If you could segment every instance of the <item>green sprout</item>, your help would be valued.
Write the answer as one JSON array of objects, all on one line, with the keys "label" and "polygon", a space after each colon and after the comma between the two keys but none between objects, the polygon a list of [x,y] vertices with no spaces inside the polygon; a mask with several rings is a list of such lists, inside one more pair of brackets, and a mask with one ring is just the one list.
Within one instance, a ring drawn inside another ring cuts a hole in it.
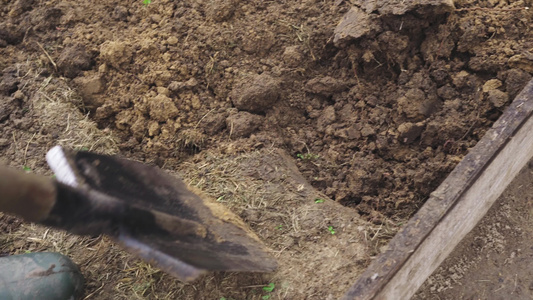
[{"label": "green sprout", "polygon": [[[274,283],[270,283],[266,286],[265,286],[262,288],[264,292],[270,293],[275,289],[275,285]],[[267,295],[262,296],[262,300],[267,300],[271,298],[271,295],[267,294]]]},{"label": "green sprout", "polygon": [[143,0],[143,5],[147,6],[147,5],[151,4],[152,1],[150,0]]},{"label": "green sprout", "polygon": [[310,153],[302,154],[303,153],[299,153],[295,156],[298,158],[302,160],[315,160],[319,158],[319,155]]},{"label": "green sprout", "polygon": [[328,230],[332,235],[336,233],[334,228],[332,227],[334,226],[328,226]]},{"label": "green sprout", "polygon": [[23,170],[27,172],[31,172],[31,168],[27,166],[23,166]]},{"label": "green sprout", "polygon": [[275,284],[273,283],[269,283],[268,285],[263,287],[263,290],[270,293],[271,292],[275,289]]},{"label": "green sprout", "polygon": [[275,228],[279,230],[283,229],[283,225],[277,225]]},{"label": "green sprout", "polygon": [[320,203],[324,203],[325,201],[325,200],[320,198],[316,198],[315,201],[315,203],[318,203],[316,204]]}]

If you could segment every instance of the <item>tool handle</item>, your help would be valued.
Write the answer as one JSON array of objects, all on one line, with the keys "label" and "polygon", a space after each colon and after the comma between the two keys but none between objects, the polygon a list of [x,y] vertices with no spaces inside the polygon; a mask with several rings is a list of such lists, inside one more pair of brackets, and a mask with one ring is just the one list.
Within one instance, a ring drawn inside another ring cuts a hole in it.
[{"label": "tool handle", "polygon": [[8,168],[4,166],[0,166],[0,211],[19,215],[27,221],[36,222],[44,220],[48,215],[55,203],[57,194],[55,182],[51,179],[46,177],[15,170]]}]

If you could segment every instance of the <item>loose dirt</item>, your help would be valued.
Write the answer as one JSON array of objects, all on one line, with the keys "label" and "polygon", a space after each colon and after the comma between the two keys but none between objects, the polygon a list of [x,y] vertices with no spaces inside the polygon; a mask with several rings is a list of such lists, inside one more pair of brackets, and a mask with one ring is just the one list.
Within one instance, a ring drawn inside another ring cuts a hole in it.
[{"label": "loose dirt", "polygon": [[[399,227],[420,205],[492,124],[533,74],[533,45],[531,1],[466,0],[452,1],[427,1],[427,6],[404,0],[401,4],[384,1],[266,1],[200,0],[179,2],[154,0],[145,6],[141,1],[56,1],[19,0],[4,2],[0,9],[0,162],[49,176],[43,153],[53,145],[60,144],[81,150],[115,153],[181,173],[184,179],[237,212],[279,256],[284,266],[274,275],[214,274],[190,285],[179,284],[159,271],[130,257],[105,238],[78,238],[2,216],[0,252],[13,254],[26,251],[57,250],[70,255],[81,265],[88,280],[86,298],[166,298],[259,298],[267,296],[261,287],[271,282],[277,285],[273,297],[290,299],[339,297]],[[232,165],[233,185],[217,184],[227,174],[223,164]],[[300,196],[298,186],[285,186],[284,178],[303,183],[305,193]],[[314,198],[325,199],[325,206],[317,211]],[[334,235],[328,231],[329,226],[338,230]]]}]

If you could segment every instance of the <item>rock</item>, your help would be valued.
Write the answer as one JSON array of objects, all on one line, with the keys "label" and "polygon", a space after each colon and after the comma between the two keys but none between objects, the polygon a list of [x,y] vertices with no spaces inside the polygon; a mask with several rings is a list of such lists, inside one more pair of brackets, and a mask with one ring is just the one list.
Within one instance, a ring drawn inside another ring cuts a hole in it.
[{"label": "rock", "polygon": [[152,98],[148,99],[149,114],[151,118],[155,120],[160,122],[164,122],[170,119],[172,119],[178,116],[179,112],[172,99],[162,94],[158,94],[158,95]]},{"label": "rock", "polygon": [[73,78],[77,76],[84,70],[89,70],[93,64],[91,57],[87,54],[85,46],[81,45],[76,45],[65,48],[61,53],[57,61],[57,66],[62,75],[69,78]]},{"label": "rock", "polygon": [[487,96],[487,100],[490,102],[497,108],[503,107],[508,102],[509,98],[508,94],[499,90],[495,89],[493,90],[488,91]]},{"label": "rock", "polygon": [[367,13],[354,5],[342,18],[340,22],[334,30],[334,39],[333,41],[336,46],[340,46],[350,41],[381,31],[381,22],[377,15]]},{"label": "rock", "polygon": [[226,120],[226,126],[230,129],[230,133],[231,137],[241,138],[248,137],[262,125],[264,121],[264,117],[246,112],[238,112],[230,115]]},{"label": "rock", "polygon": [[308,92],[328,97],[336,93],[342,92],[348,88],[344,82],[328,76],[320,77],[314,78],[308,81],[305,85],[305,90]]},{"label": "rock", "polygon": [[98,96],[105,90],[103,78],[100,74],[90,74],[82,77],[78,77],[73,80],[74,84],[77,88],[77,89],[83,100],[84,105],[89,109],[92,110],[96,109],[104,104],[104,99]]},{"label": "rock", "polygon": [[406,122],[399,125],[397,129],[399,133],[399,134],[398,138],[400,142],[407,144],[409,144],[416,140],[421,134],[423,130],[423,127],[421,123],[417,123],[415,124],[410,122]]},{"label": "rock", "polygon": [[265,74],[256,75],[242,79],[241,81],[234,86],[230,94],[231,99],[233,104],[237,109],[257,113],[262,113],[269,109],[278,99],[280,95],[280,85],[279,81],[270,76]]},{"label": "rock", "polygon": [[290,47],[286,47],[282,55],[282,58],[286,65],[290,67],[296,67],[301,66],[303,59],[303,55],[301,51],[299,46],[288,46]]}]

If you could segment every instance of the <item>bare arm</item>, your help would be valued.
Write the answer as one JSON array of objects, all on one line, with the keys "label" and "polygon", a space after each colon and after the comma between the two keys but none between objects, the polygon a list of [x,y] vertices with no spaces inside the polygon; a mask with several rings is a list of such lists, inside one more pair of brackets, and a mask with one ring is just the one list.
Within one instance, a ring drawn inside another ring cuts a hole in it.
[{"label": "bare arm", "polygon": [[48,215],[56,200],[56,187],[53,180],[46,177],[14,170],[0,165],[0,211],[18,215],[22,217],[27,221],[36,222],[45,219]]}]

